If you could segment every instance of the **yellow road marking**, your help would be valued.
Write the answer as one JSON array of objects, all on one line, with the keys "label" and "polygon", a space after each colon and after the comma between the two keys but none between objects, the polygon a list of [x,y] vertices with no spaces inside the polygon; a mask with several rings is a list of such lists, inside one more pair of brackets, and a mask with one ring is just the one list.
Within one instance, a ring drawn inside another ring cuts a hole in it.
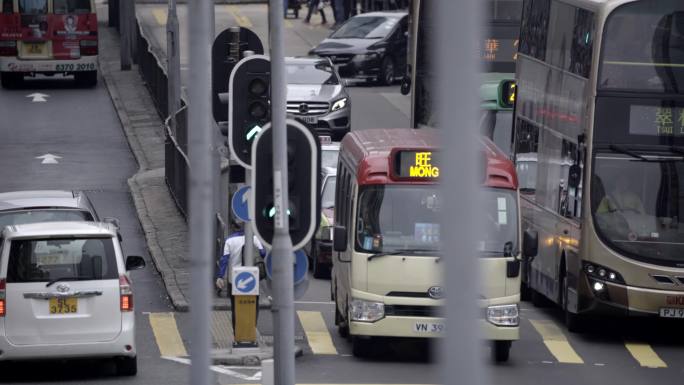
[{"label": "yellow road marking", "polygon": [[162,357],[183,357],[188,355],[180,335],[173,313],[150,313],[149,318],[150,324],[153,330],[154,335]]},{"label": "yellow road marking", "polygon": [[167,16],[168,18],[167,10],[162,8],[156,8],[152,10],[152,13],[154,17],[159,25],[164,26],[167,24]]},{"label": "yellow road marking", "polygon": [[632,342],[625,342],[625,346],[632,356],[639,362],[642,367],[657,368],[666,368],[667,364],[662,360],[652,348],[649,344]]},{"label": "yellow road marking", "polygon": [[307,337],[310,346],[314,354],[323,354],[334,355],[339,354],[333,344],[332,339],[326,325],[320,312],[314,311],[297,311],[298,316]]},{"label": "yellow road marking", "polygon": [[238,24],[239,26],[247,28],[252,28],[253,26],[251,20],[247,17],[241,14],[238,7],[233,5],[229,5],[231,6],[227,6],[227,11],[231,14]]},{"label": "yellow road marking", "polygon": [[584,362],[574,350],[561,330],[556,324],[549,320],[529,320],[540,335],[542,336],[544,343],[554,357],[561,363],[583,364]]}]

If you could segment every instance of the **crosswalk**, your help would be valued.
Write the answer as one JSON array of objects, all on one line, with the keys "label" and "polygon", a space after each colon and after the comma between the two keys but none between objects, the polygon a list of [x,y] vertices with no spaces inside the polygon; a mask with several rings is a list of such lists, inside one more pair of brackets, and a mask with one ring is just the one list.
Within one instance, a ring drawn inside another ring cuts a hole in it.
[{"label": "crosswalk", "polygon": [[[568,333],[552,319],[522,319],[522,328],[526,329],[523,339],[526,346],[539,344],[541,348],[534,351],[543,351],[545,356],[539,363],[552,363],[574,365],[589,365],[601,366],[605,365],[589,358],[596,356],[596,351],[603,349],[614,349],[615,343],[598,342],[592,343],[581,337],[569,337]],[[308,347],[307,354],[321,357],[332,356],[347,356],[350,349],[346,340],[332,337],[336,327],[327,323],[321,311],[309,311],[297,310],[297,318]],[[164,357],[187,357],[187,351],[174,313],[146,313],[147,321],[152,329],[160,355]],[[603,358],[611,358],[613,365],[618,360],[626,360],[620,364],[637,367],[661,369],[670,367],[657,352],[658,347],[642,341],[625,340],[618,343],[624,347],[625,354],[617,354],[612,350],[606,352]],[[231,332],[229,312],[213,312],[211,329],[215,347],[219,349],[230,348],[226,338]],[[521,348],[514,349],[513,357],[519,356],[519,362],[532,362],[524,356],[532,354]],[[669,364],[678,368],[682,366],[682,359]]]}]

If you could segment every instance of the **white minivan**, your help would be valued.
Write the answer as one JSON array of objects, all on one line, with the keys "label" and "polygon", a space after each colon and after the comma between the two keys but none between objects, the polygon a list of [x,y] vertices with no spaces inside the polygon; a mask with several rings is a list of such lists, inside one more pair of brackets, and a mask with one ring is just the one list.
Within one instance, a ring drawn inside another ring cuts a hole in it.
[{"label": "white minivan", "polygon": [[93,222],[52,222],[6,226],[0,235],[0,361],[76,358],[116,358],[117,374],[134,376],[137,372],[134,303],[129,271],[145,267],[144,258],[137,256],[130,256],[124,260],[116,229],[112,224]]}]

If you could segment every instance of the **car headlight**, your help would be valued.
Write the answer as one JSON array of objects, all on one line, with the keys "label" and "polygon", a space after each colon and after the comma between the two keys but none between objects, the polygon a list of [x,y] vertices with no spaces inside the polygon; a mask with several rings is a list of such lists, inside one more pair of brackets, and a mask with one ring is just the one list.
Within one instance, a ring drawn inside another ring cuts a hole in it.
[{"label": "car headlight", "polygon": [[347,106],[348,98],[343,98],[338,100],[333,104],[332,109],[333,112],[344,108]]},{"label": "car headlight", "polygon": [[495,325],[500,326],[519,326],[519,310],[517,304],[513,304],[511,305],[503,305],[491,306],[487,307],[486,315],[487,321]]},{"label": "car headlight", "polygon": [[380,302],[376,302],[354,299],[351,304],[351,321],[370,322],[374,322],[384,318],[384,304]]}]

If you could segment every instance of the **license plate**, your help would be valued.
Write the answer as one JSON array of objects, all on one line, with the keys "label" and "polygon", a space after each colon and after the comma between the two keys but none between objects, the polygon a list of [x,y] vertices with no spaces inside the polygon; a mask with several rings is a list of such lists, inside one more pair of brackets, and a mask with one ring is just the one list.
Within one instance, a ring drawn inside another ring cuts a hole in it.
[{"label": "license plate", "polygon": [[669,318],[684,318],[684,308],[661,308],[660,311],[660,317]]},{"label": "license plate", "polygon": [[33,56],[38,55],[43,55],[44,53],[45,47],[45,43],[24,43],[24,50],[25,54]]},{"label": "license plate", "polygon": [[318,122],[318,117],[314,116],[303,116],[300,118],[304,123],[309,124],[317,124]]},{"label": "license plate", "polygon": [[445,326],[443,323],[435,322],[416,322],[413,327],[413,331],[417,333],[435,333],[440,334],[445,332]]},{"label": "license plate", "polygon": [[78,312],[78,302],[77,298],[50,298],[49,303],[49,314],[73,314]]}]

